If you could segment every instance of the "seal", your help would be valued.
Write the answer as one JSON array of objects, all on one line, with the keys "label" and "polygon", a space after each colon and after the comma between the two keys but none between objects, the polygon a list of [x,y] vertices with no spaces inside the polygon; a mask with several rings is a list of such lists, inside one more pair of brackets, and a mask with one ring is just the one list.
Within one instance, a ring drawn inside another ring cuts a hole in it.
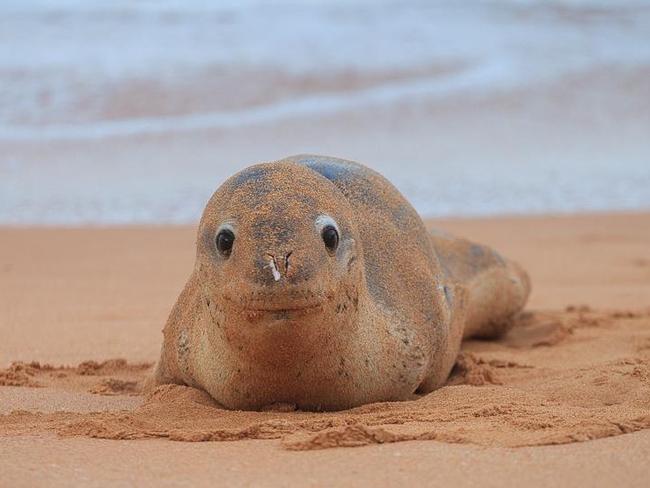
[{"label": "seal", "polygon": [[530,282],[523,269],[487,247],[437,232],[429,233],[417,213],[393,185],[376,172],[356,162],[317,155],[300,155],[252,166],[229,178],[211,197],[199,222],[195,267],[166,324],[161,354],[148,388],[167,383],[184,384],[207,391],[220,405],[232,409],[260,409],[276,404],[288,404],[304,410],[338,410],[373,402],[411,399],[417,394],[430,392],[444,384],[454,364],[463,337],[493,338],[507,331],[529,296]]}]

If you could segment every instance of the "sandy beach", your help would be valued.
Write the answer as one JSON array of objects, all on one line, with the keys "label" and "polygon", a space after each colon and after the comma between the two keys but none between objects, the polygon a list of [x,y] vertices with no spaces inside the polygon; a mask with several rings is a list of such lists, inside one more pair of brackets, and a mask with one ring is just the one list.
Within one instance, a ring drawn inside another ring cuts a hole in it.
[{"label": "sandy beach", "polygon": [[650,470],[650,292],[650,213],[571,216],[436,220],[429,225],[492,245],[530,270],[534,290],[527,310],[511,333],[497,342],[468,341],[447,386],[422,398],[407,402],[369,405],[345,412],[327,413],[283,412],[230,412],[218,409],[204,394],[185,387],[163,387],[150,396],[140,394],[141,384],[158,354],[163,323],[193,264],[194,227],[50,228],[0,228],[0,385],[0,484],[10,486],[85,484],[212,485],[217,480],[230,486],[289,485],[324,486],[334,481],[343,486],[407,483],[414,485],[449,483],[459,486],[549,485],[643,486]]}]

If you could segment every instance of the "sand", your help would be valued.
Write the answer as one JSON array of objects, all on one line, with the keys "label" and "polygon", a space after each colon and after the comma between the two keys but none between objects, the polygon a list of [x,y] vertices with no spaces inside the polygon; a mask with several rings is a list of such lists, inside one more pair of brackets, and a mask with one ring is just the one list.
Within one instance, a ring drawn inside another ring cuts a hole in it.
[{"label": "sand", "polygon": [[222,410],[203,393],[183,386],[163,386],[147,397],[140,394],[141,385],[159,350],[163,322],[192,265],[194,233],[190,227],[99,229],[0,229],[0,439],[0,485],[137,483],[258,485],[262,484],[322,486],[336,481],[342,485],[451,483],[466,486],[570,484],[644,486],[650,471],[650,263],[650,213],[582,216],[436,221],[432,225],[491,245],[525,265],[534,281],[530,305],[511,333],[498,342],[467,341],[447,387],[408,402],[375,404],[333,414],[285,411],[233,412]]}]

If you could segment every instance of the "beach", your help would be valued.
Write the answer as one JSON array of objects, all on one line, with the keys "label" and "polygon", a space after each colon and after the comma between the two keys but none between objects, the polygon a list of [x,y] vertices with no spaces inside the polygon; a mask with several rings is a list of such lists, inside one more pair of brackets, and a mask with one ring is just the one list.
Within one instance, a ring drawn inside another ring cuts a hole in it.
[{"label": "beach", "polygon": [[546,485],[551,481],[561,484],[642,486],[648,474],[650,411],[650,213],[617,213],[573,216],[428,220],[427,225],[489,244],[522,264],[530,273],[534,288],[526,313],[515,328],[500,341],[467,341],[449,385],[419,400],[367,406],[341,413],[263,412],[231,412],[215,409],[203,395],[190,389],[164,389],[147,398],[138,392],[158,354],[164,321],[193,264],[194,226],[95,228],[1,228],[2,247],[0,291],[2,375],[0,388],[0,469],[7,486],[26,486],[37,482],[57,487],[75,482],[87,484],[213,484],[215,479],[236,487],[267,484],[321,486],[335,481],[342,486],[407,483],[418,485],[445,482],[460,486]]}]

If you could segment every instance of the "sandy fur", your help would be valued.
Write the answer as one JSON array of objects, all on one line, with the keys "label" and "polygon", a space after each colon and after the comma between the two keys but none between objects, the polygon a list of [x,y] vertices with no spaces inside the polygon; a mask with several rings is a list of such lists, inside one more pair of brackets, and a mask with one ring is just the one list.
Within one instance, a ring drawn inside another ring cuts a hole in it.
[{"label": "sandy fur", "polygon": [[[232,177],[217,190],[206,207],[198,230],[196,263],[193,272],[168,321],[160,360],[150,387],[168,383],[184,384],[206,390],[218,403],[228,408],[257,409],[280,402],[309,410],[336,410],[379,401],[402,400],[443,386],[454,363],[463,337],[496,337],[508,329],[515,314],[522,309],[530,291],[529,280],[523,270],[486,247],[450,237],[431,237],[417,213],[387,180],[359,163],[313,155],[304,155],[251,167]],[[340,227],[341,243],[335,255],[327,255],[316,228],[323,219],[332,219]],[[214,236],[223,225],[231,226],[237,235],[231,257],[220,256],[214,245]],[[269,270],[269,259],[277,266]],[[282,307],[279,313],[267,308]]]}]

